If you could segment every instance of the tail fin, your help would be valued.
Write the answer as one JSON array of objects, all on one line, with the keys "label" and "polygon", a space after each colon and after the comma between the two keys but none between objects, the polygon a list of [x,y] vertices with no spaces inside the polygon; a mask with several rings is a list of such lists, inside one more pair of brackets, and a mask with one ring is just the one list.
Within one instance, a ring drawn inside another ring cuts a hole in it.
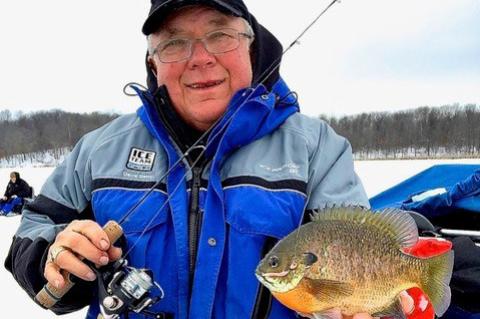
[{"label": "tail fin", "polygon": [[439,256],[433,257],[425,260],[428,268],[425,278],[423,278],[423,290],[429,297],[433,305],[436,315],[440,317],[444,314],[450,305],[451,295],[449,284],[452,275],[454,259],[454,251],[450,251]]}]

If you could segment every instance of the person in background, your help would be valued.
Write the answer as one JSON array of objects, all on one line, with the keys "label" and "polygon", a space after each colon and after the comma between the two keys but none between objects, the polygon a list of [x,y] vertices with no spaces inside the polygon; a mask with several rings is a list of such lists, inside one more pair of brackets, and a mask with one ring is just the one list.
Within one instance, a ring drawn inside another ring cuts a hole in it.
[{"label": "person in background", "polygon": [[[278,68],[271,69],[273,63],[281,58],[282,48],[278,40],[256,20],[241,0],[209,0],[197,1],[153,0],[150,13],[142,29],[148,40],[147,90],[136,89],[142,105],[135,114],[125,115],[83,137],[65,161],[49,177],[35,201],[27,206],[5,263],[6,267],[33,299],[46,282],[60,288],[66,285],[59,271],[66,270],[82,279],[51,309],[58,314],[71,312],[90,304],[87,318],[97,318],[100,311],[95,282],[96,276],[84,261],[105,265],[121,256],[123,250],[112,245],[102,227],[109,220],[121,220],[137,203],[142,202],[122,223],[130,266],[152,269],[154,279],[163,287],[164,298],[149,309],[160,318],[297,318],[297,314],[272,298],[268,290],[259,283],[254,274],[256,265],[274,243],[294,230],[307,219],[311,210],[339,205],[369,206],[368,198],[354,170],[351,145],[323,121],[300,114],[296,95],[280,76]],[[359,314],[355,318],[370,318],[368,314]],[[142,200],[152,186],[155,190]],[[141,318],[136,314],[129,314],[129,318]]]},{"label": "person in background", "polygon": [[27,182],[20,178],[20,174],[16,171],[10,172],[10,179],[3,197],[0,200],[0,215],[7,215],[12,214],[16,207],[20,207],[23,203],[24,199],[31,196],[31,189]]}]

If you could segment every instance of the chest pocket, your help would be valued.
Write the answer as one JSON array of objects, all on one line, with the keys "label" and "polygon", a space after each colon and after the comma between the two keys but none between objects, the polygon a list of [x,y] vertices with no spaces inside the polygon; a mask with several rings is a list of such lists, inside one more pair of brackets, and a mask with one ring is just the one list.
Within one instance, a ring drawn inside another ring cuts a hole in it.
[{"label": "chest pocket", "polygon": [[[224,188],[226,215],[226,220],[229,227],[229,235],[227,247],[228,260],[227,264],[228,270],[223,278],[226,292],[225,314],[235,313],[240,318],[251,318],[255,305],[258,290],[260,285],[255,276],[255,270],[264,252],[264,246],[268,238],[281,239],[297,228],[301,220],[306,197],[299,192],[288,190],[269,190],[261,187],[250,185],[243,185]],[[228,287],[235,287],[235,289],[228,289]]]},{"label": "chest pocket", "polygon": [[303,213],[303,208],[305,204],[305,196],[299,192],[288,190],[280,190],[272,191],[254,186],[246,185],[228,188],[224,191],[226,200],[226,219],[228,224],[240,233],[247,235],[259,235],[277,238],[282,238],[298,227],[301,218]]},{"label": "chest pocket", "polygon": [[[92,204],[95,214],[96,220],[103,225],[109,220],[121,221],[126,215],[142,198],[145,192],[141,191],[134,191],[122,189],[106,189],[97,191],[93,195],[92,200]],[[164,205],[167,196],[164,193],[156,191],[148,195],[147,199],[130,213],[126,220],[122,222],[122,227],[125,235],[132,233],[146,232],[166,222],[169,214],[168,205]]]}]

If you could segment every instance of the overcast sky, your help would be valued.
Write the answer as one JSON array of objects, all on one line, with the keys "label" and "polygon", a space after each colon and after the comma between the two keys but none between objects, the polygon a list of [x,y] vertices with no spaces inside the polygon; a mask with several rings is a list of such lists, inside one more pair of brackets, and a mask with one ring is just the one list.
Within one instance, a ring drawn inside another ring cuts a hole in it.
[{"label": "overcast sky", "polygon": [[[455,103],[480,103],[480,0],[344,0],[331,8],[292,50],[287,53],[282,63],[281,72],[291,89],[298,93],[302,112],[311,115],[325,114],[334,115],[355,114],[363,112],[407,109],[425,105],[434,106]],[[124,96],[121,88],[129,82],[145,83],[144,57],[146,42],[140,30],[151,2],[147,0],[86,0],[82,1],[60,0],[0,1],[0,110],[22,111],[26,112],[56,108],[77,112],[114,111],[122,113],[133,112],[139,105],[138,99]],[[251,12],[287,46],[330,1],[318,0],[245,0]]]}]

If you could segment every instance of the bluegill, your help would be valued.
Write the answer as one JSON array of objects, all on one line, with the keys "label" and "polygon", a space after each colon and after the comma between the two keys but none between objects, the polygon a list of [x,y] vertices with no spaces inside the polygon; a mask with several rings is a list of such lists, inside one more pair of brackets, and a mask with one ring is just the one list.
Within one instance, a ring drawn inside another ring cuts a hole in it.
[{"label": "bluegill", "polygon": [[256,275],[260,282],[270,290],[273,296],[286,306],[300,313],[313,314],[319,318],[328,318],[329,311],[334,308],[339,308],[343,314],[348,315],[365,312],[375,316],[392,316],[398,318],[404,318],[398,296],[404,290],[414,287],[422,289],[429,297],[438,316],[442,315],[450,305],[451,294],[449,286],[453,267],[453,251],[432,258],[422,259],[404,253],[401,249],[413,246],[418,240],[418,230],[415,222],[409,214],[402,210],[392,209],[376,212],[356,207],[341,207],[320,211],[312,215],[312,221],[300,227],[277,243],[259,264],[256,270]]}]

